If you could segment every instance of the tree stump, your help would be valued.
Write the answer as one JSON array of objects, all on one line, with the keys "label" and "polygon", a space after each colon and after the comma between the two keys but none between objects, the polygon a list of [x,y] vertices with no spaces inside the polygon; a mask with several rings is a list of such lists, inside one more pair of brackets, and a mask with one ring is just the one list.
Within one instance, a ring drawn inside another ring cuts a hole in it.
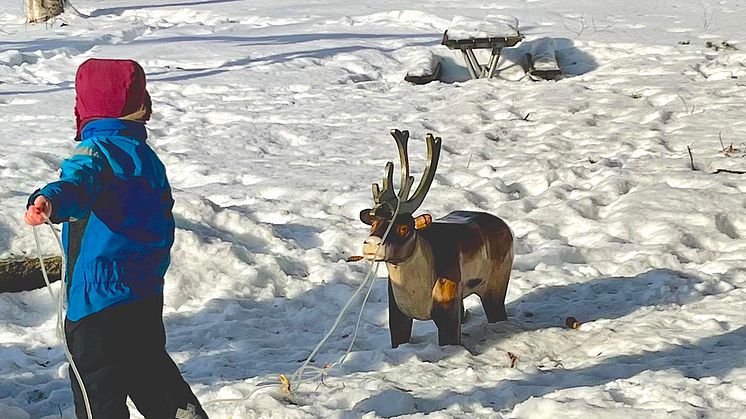
[{"label": "tree stump", "polygon": [[63,13],[65,0],[25,0],[27,23],[34,23],[45,22]]},{"label": "tree stump", "polygon": [[[0,292],[15,292],[31,290],[43,287],[45,283],[38,258],[21,259],[12,259],[0,260]],[[60,279],[61,269],[61,256],[50,257],[44,258],[44,263],[51,283]]]}]

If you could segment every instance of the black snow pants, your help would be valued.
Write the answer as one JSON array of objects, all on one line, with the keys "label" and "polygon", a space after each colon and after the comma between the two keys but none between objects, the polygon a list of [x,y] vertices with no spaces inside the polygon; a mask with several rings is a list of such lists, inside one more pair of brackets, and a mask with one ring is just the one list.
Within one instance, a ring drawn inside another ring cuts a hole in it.
[{"label": "black snow pants", "polygon": [[[115,306],[86,317],[76,322],[66,320],[65,329],[68,346],[82,378],[94,419],[121,419],[130,418],[125,399],[129,396],[140,413],[147,419],[173,419],[177,417],[196,417],[207,419],[207,415],[183,378],[177,366],[165,350],[165,331],[162,318],[163,300],[162,296],[146,300]],[[71,368],[70,372],[77,419],[87,419],[86,410],[80,386]],[[183,415],[187,412],[195,412],[197,416]]]}]

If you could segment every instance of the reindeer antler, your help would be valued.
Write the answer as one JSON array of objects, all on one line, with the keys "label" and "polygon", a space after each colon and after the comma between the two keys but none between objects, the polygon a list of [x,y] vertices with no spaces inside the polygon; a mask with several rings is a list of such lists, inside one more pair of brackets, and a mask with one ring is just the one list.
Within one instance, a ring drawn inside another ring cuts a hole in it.
[{"label": "reindeer antler", "polygon": [[412,214],[420,206],[426,195],[434,178],[438,162],[441,144],[441,137],[436,138],[428,133],[426,139],[428,157],[424,173],[420,182],[412,197],[408,197],[414,182],[414,177],[410,176],[407,146],[410,132],[395,129],[390,132],[395,140],[398,148],[401,168],[401,177],[399,194],[395,194],[393,186],[393,162],[387,162],[385,169],[385,176],[383,180],[383,191],[378,184],[373,184],[373,194],[375,205],[373,212],[380,216],[387,217],[392,217],[397,207],[397,201],[400,200],[398,214]]}]

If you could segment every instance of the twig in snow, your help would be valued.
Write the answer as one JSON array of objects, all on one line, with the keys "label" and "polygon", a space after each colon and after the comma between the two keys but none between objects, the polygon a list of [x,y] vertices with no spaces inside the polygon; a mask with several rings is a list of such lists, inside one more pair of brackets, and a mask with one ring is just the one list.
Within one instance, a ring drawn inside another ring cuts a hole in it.
[{"label": "twig in snow", "polygon": [[746,154],[743,150],[746,146],[742,143],[740,148],[734,147],[733,143],[726,147],[724,144],[722,136],[722,131],[718,134],[721,147],[721,151],[725,157],[742,157],[746,156]]},{"label": "twig in snow", "polygon": [[[718,134],[721,146],[722,151],[725,152],[725,148],[723,142],[722,135],[722,131],[719,131],[719,134]],[[732,144],[731,145],[732,147]]]},{"label": "twig in snow", "polygon": [[677,95],[682,102],[685,108],[685,110],[687,113],[689,112],[688,105],[686,101],[678,91],[677,94]]},{"label": "twig in snow", "polygon": [[688,152],[690,159],[691,168],[693,171],[697,171],[698,170],[695,166],[692,153],[690,146],[687,146]]},{"label": "twig in snow", "polygon": [[696,106],[692,104],[691,111],[686,101],[678,91],[677,94],[677,95],[684,105],[686,113],[689,115],[691,115],[694,113]]},{"label": "twig in snow", "polygon": [[600,32],[604,32],[609,30],[615,27],[616,24],[613,23],[605,26],[601,27],[596,24],[595,17],[591,17],[591,26],[593,29],[593,33]]},{"label": "twig in snow", "polygon": [[518,360],[518,357],[514,354],[510,352],[507,352],[507,354],[511,361],[510,368],[515,368],[516,364]]},{"label": "twig in snow", "polygon": [[513,106],[511,106],[508,110],[511,114],[515,116],[515,119],[511,118],[511,120],[522,120],[527,122],[529,121],[529,117],[531,114],[531,112],[529,112],[524,115],[519,111],[517,107]]},{"label": "twig in snow", "polygon": [[579,38],[586,29],[584,14],[582,14],[576,19],[575,19],[579,24],[579,28],[578,30],[574,30],[567,26],[563,17],[563,25],[564,26],[566,30],[575,34]]},{"label": "twig in snow", "polygon": [[[746,171],[726,169],[718,169],[713,172],[707,172],[710,174],[718,174],[723,173],[736,174],[741,175],[746,174]],[[695,167],[692,152],[690,146],[687,146],[688,152],[690,158],[690,162],[692,170],[696,171],[699,170]],[[731,143],[730,148],[736,151],[739,151],[739,149],[733,148]],[[729,151],[724,148],[723,152]],[[722,137],[720,137],[722,145]]]},{"label": "twig in snow", "polygon": [[703,78],[708,79],[708,75],[701,69],[701,65],[699,64],[695,64],[697,65],[690,65],[690,69],[691,68],[696,72],[700,74]]},{"label": "twig in snow", "polygon": [[703,29],[706,33],[709,29],[715,14],[716,10],[709,11],[703,1],[699,1],[700,8],[702,9],[702,13]]},{"label": "twig in snow", "polygon": [[522,34],[520,30],[520,25],[519,20],[517,17],[513,17],[513,23],[506,23],[508,26],[509,27],[515,31],[518,36],[522,36]]},{"label": "twig in snow", "polygon": [[616,24],[610,24],[602,27],[596,24],[595,17],[591,17],[590,27],[588,26],[585,18],[585,15],[581,13],[577,18],[572,18],[572,20],[576,21],[579,26],[577,30],[571,29],[565,22],[564,16],[562,17],[563,25],[566,30],[575,34],[579,38],[588,28],[592,29],[591,33],[595,34],[597,32],[603,32],[613,28]]}]

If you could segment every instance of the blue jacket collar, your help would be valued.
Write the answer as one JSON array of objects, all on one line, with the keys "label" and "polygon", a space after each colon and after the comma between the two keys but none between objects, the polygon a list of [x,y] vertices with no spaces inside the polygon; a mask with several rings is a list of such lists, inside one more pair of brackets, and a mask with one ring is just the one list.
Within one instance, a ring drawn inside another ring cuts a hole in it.
[{"label": "blue jacket collar", "polygon": [[124,120],[113,118],[105,118],[91,121],[86,124],[81,133],[81,139],[84,140],[91,138],[103,136],[122,136],[132,138],[144,142],[147,138],[147,133],[144,122]]}]

